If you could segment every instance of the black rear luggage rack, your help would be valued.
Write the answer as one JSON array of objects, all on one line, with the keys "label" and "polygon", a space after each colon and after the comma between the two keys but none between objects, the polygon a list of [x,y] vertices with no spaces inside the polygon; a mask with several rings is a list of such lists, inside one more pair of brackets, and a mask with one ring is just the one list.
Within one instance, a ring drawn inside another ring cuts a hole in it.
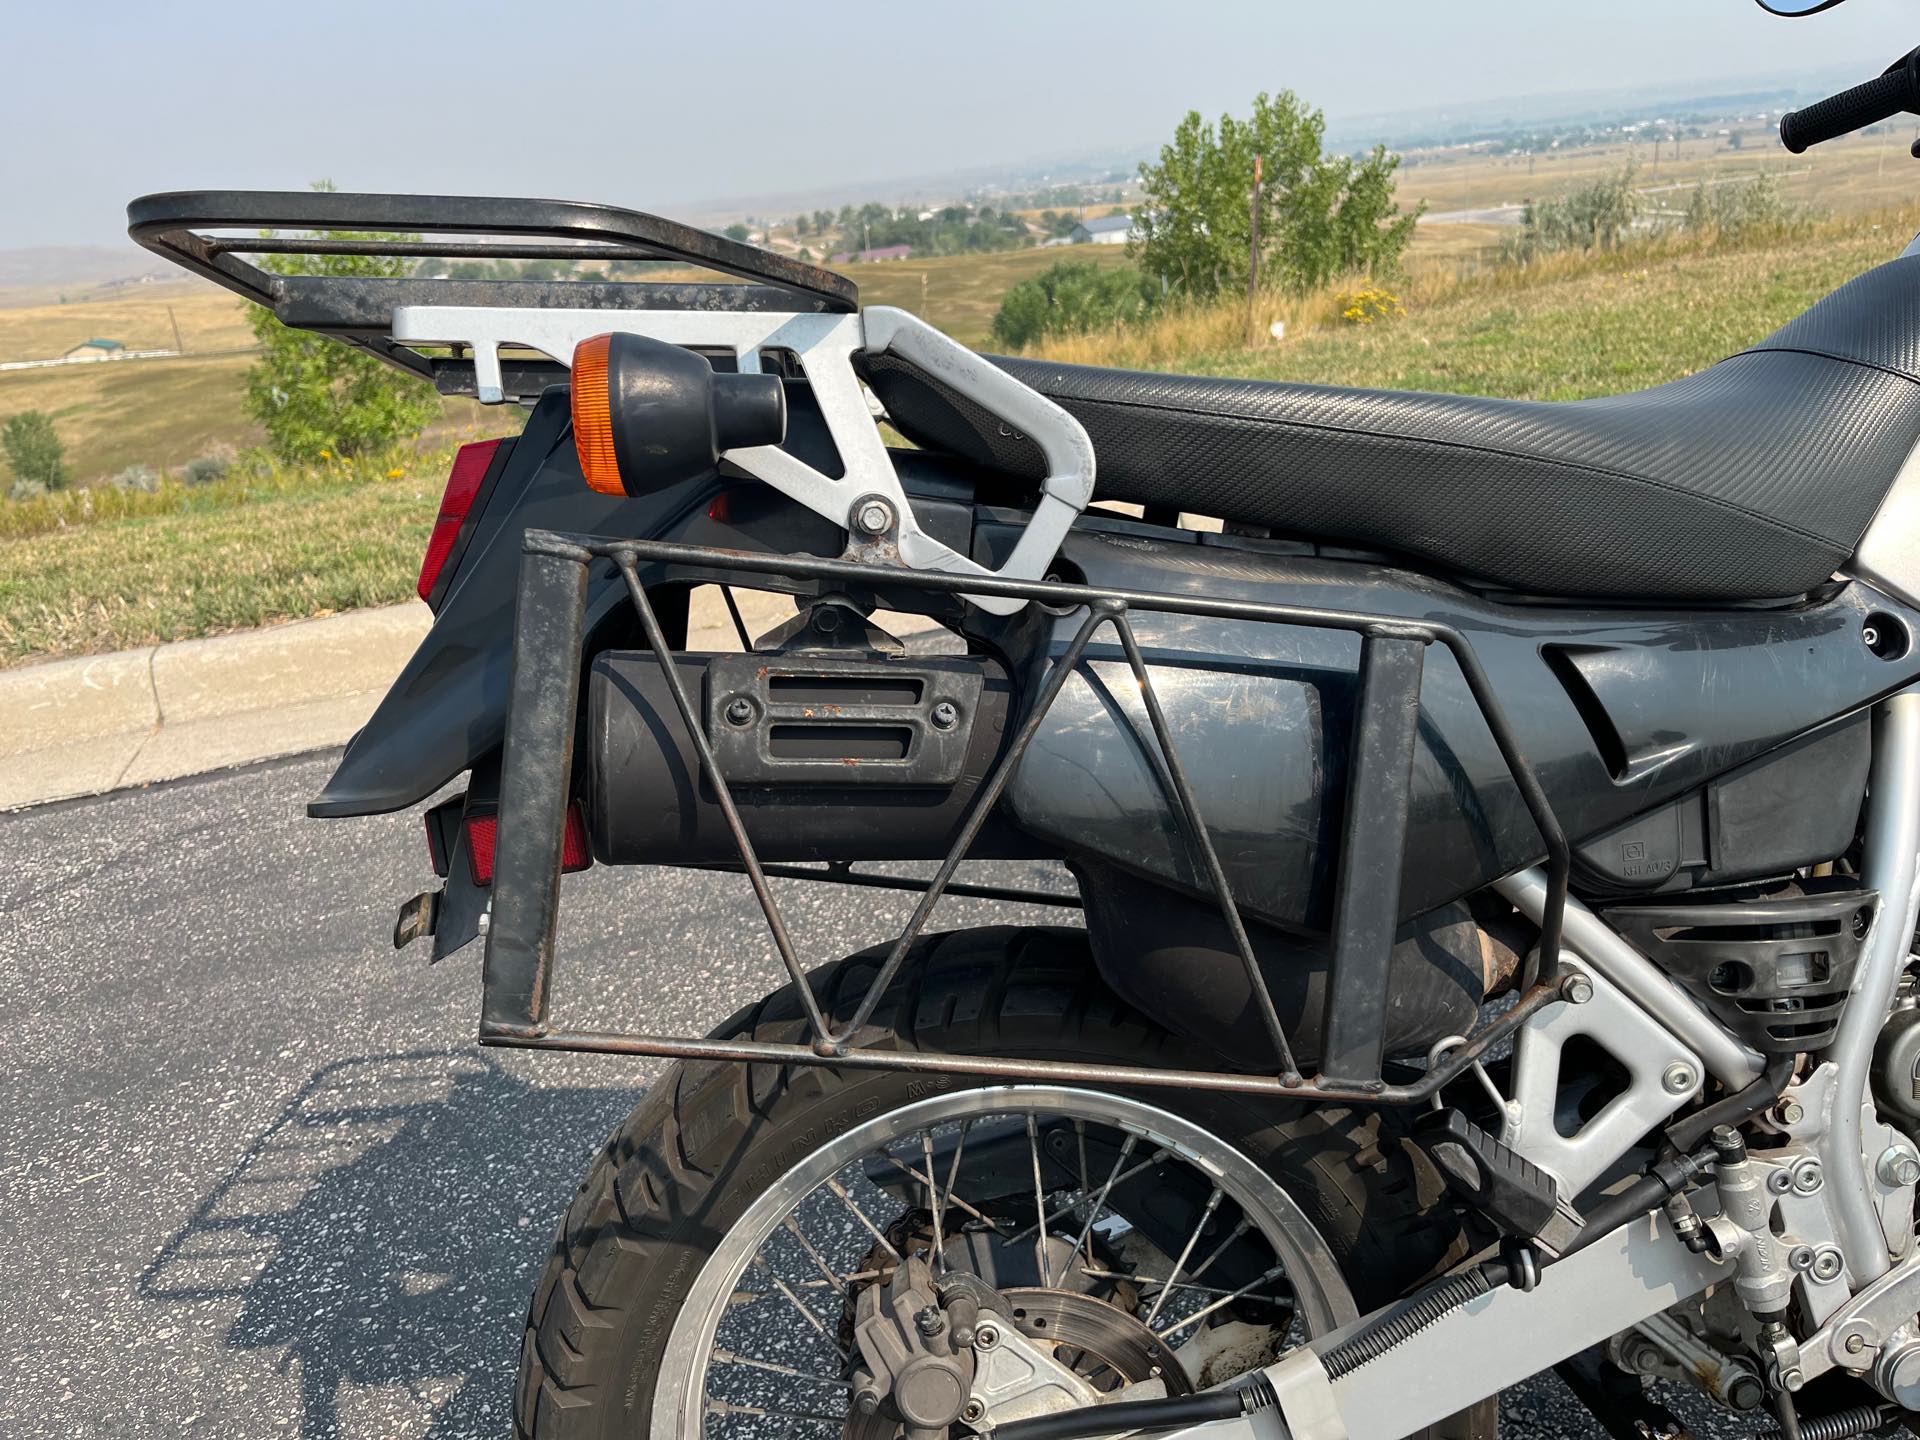
[{"label": "black rear luggage rack", "polygon": [[[615,541],[529,530],[523,540],[499,814],[501,830],[483,972],[481,1044],[715,1061],[910,1070],[1065,1084],[1183,1086],[1302,1099],[1422,1104],[1546,1005],[1563,998],[1559,956],[1569,879],[1569,846],[1537,776],[1521,752],[1488,676],[1464,635],[1447,624],[1308,607],[888,568],[884,583],[944,594],[995,594],[1086,613],[1016,732],[988,774],[956,838],[853,1015],[837,1033],[813,995],[762,867],[638,573],[642,564],[871,586],[874,566],[817,557],[754,554],[659,541]],[[1244,964],[1262,1020],[1283,1064],[1279,1075],[1225,1073],[1005,1057],[861,1049],[850,1043],[870,1017],[1096,632],[1112,626],[1142,697],[1165,767],[1162,780],[1177,822],[1192,845]],[[560,1029],[549,1021],[563,836],[576,726],[585,599],[590,565],[603,558],[618,567],[709,787],[715,796],[812,1030],[809,1045]],[[1301,1075],[1171,735],[1128,617],[1134,610],[1333,629],[1361,636],[1360,686],[1334,918],[1334,955],[1325,998],[1325,1051],[1317,1077]],[[1408,1084],[1382,1080],[1388,965],[1397,921],[1400,880],[1425,650],[1436,643],[1453,654],[1538,831],[1547,859],[1548,889],[1537,963],[1518,1002]]]},{"label": "black rear luggage rack", "polygon": [[[858,287],[845,277],[780,254],[643,212],[572,201],[295,191],[195,191],[151,194],[129,204],[129,234],[147,249],[270,310],[284,323],[353,345],[434,383],[444,394],[475,394],[472,359],[418,350],[391,338],[392,312],[398,306],[480,306],[547,309],[730,310],[846,313],[858,309]],[[742,282],[461,280],[447,278],[287,275],[261,268],[244,257],[268,254],[660,262],[730,275]],[[507,367],[508,398],[529,397],[566,376],[558,361],[536,357]]]}]

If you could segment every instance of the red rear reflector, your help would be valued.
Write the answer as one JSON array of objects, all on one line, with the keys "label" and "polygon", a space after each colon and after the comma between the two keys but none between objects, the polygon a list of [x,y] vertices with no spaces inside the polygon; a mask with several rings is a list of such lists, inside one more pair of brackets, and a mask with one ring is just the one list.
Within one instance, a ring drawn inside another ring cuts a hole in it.
[{"label": "red rear reflector", "polygon": [[462,446],[456,454],[419,575],[417,592],[422,600],[431,601],[442,572],[464,525],[478,492],[502,440],[497,439]]},{"label": "red rear reflector", "polygon": [[497,832],[497,818],[492,815],[469,816],[466,820],[469,864],[473,882],[477,885],[490,885],[493,878]]},{"label": "red rear reflector", "polygon": [[[496,815],[484,814],[466,817],[467,846],[471,877],[476,885],[489,886],[493,880],[498,829]],[[577,802],[568,806],[562,844],[561,869],[564,874],[590,869],[592,860],[588,846],[583,813]]]}]

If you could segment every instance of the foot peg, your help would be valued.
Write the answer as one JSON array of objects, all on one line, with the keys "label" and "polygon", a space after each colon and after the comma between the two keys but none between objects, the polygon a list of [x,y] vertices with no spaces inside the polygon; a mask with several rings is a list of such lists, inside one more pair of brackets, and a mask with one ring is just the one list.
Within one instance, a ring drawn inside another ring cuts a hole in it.
[{"label": "foot peg", "polygon": [[1457,1196],[1476,1208],[1504,1234],[1531,1240],[1539,1236],[1555,1216],[1558,1206],[1557,1184],[1552,1176],[1473,1123],[1457,1108],[1426,1113],[1415,1125],[1414,1137]]}]

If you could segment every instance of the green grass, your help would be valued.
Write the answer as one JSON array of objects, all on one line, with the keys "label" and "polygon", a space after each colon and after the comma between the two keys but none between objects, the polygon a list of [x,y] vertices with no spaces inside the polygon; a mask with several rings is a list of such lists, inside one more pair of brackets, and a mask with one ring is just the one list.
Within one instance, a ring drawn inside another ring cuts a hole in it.
[{"label": "green grass", "polygon": [[1648,258],[1604,266],[1548,283],[1466,284],[1394,321],[1368,326],[1330,324],[1294,339],[1256,349],[1196,353],[1164,368],[1268,379],[1552,400],[1573,400],[1645,388],[1698,371],[1766,336],[1852,276],[1899,253],[1894,231],[1862,229],[1814,236],[1731,253]]},{"label": "green grass", "polygon": [[176,501],[171,509],[0,539],[0,663],[113,650],[394,602],[411,596],[442,485],[444,466],[425,456],[399,480],[299,475],[241,494],[238,485],[141,497],[150,501]]}]

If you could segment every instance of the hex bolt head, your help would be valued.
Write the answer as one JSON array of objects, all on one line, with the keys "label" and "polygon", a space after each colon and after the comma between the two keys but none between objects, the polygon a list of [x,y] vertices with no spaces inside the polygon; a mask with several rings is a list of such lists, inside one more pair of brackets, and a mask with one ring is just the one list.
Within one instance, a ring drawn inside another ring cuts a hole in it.
[{"label": "hex bolt head", "polygon": [[1822,1186],[1824,1178],[1819,1162],[1810,1158],[1803,1161],[1794,1169],[1792,1182],[1795,1192],[1804,1195],[1816,1193]]},{"label": "hex bolt head", "polygon": [[1891,1146],[1880,1156],[1876,1167],[1879,1178],[1888,1186],[1901,1187],[1920,1181],[1920,1157],[1916,1157],[1913,1152],[1901,1146]]},{"label": "hex bolt head", "polygon": [[1780,1124],[1790,1126],[1797,1124],[1804,1118],[1804,1109],[1798,1101],[1788,1099],[1780,1102],[1775,1108],[1775,1118]]},{"label": "hex bolt head", "polygon": [[1788,1261],[1790,1268],[1796,1271],[1806,1271],[1813,1268],[1815,1261],[1814,1253],[1810,1246],[1795,1246],[1789,1253]]},{"label": "hex bolt head", "polygon": [[1697,1077],[1693,1067],[1684,1062],[1675,1062],[1667,1066],[1663,1074],[1663,1085],[1669,1094],[1682,1095],[1689,1093],[1697,1085]]},{"label": "hex bolt head", "polygon": [[972,1425],[982,1419],[986,1413],[986,1406],[979,1399],[969,1399],[963,1408],[961,1414],[961,1420]]},{"label": "hex bolt head", "polygon": [[930,714],[931,722],[937,729],[946,730],[953,728],[959,720],[959,709],[953,702],[942,700],[933,705]]},{"label": "hex bolt head", "polygon": [[944,1314],[937,1307],[928,1307],[919,1311],[915,1317],[916,1328],[923,1337],[931,1338],[938,1335],[945,1326]]},{"label": "hex bolt head", "polygon": [[1748,1374],[1737,1377],[1728,1388],[1728,1402],[1736,1411],[1750,1411],[1756,1409],[1764,1402],[1765,1394],[1764,1387],[1757,1376]]},{"label": "hex bolt head", "polygon": [[1573,1004],[1582,1005],[1591,1001],[1594,994],[1594,988],[1590,979],[1582,973],[1575,972],[1568,975],[1563,982],[1561,991],[1563,999]]},{"label": "hex bolt head", "polygon": [[1793,1188],[1793,1177],[1789,1172],[1783,1169],[1777,1169],[1768,1174],[1767,1187],[1771,1192],[1778,1194],[1784,1194]]},{"label": "hex bolt head", "polygon": [[990,1324],[982,1324],[977,1327],[973,1342],[975,1350],[984,1351],[991,1350],[998,1344],[1001,1337],[998,1328]]},{"label": "hex bolt head", "polygon": [[1837,1248],[1825,1246],[1815,1252],[1811,1269],[1814,1278],[1823,1282],[1829,1282],[1839,1278],[1843,1270],[1844,1262],[1841,1253]]},{"label": "hex bolt head", "polygon": [[725,718],[729,724],[736,726],[745,726],[753,721],[756,711],[753,702],[744,697],[736,697],[727,704],[724,712]]},{"label": "hex bolt head", "polygon": [[893,508],[886,500],[876,497],[870,497],[857,502],[854,513],[855,528],[868,535],[878,535],[883,534],[894,527],[895,517]]}]

